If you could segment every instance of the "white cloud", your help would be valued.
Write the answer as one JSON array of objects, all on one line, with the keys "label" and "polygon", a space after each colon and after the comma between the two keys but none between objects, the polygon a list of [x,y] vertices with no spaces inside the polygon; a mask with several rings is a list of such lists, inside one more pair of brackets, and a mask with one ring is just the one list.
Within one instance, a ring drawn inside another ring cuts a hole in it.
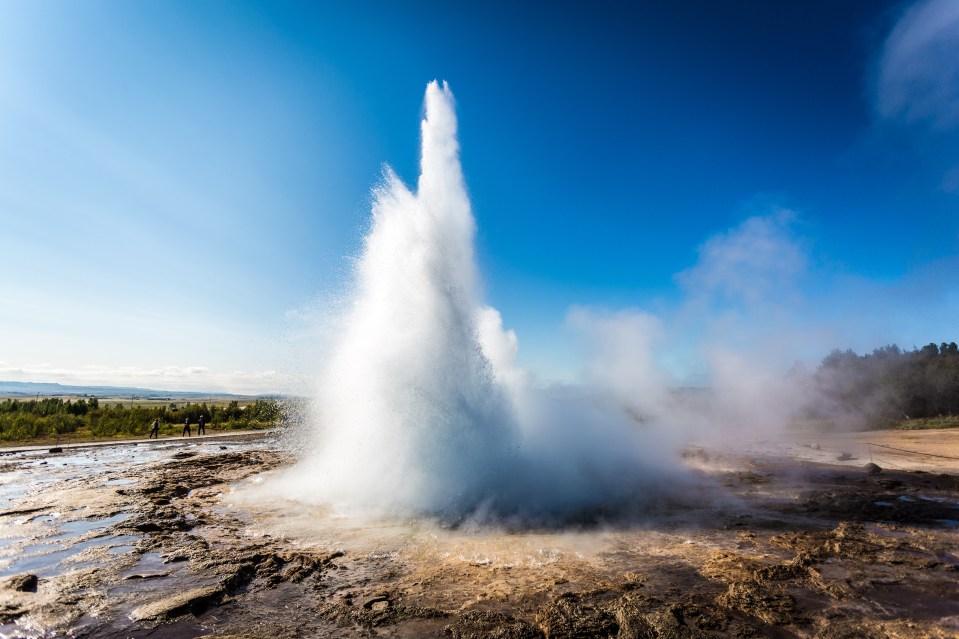
[{"label": "white cloud", "polygon": [[882,49],[876,82],[876,107],[880,116],[886,119],[899,119],[909,123],[927,123],[938,129],[948,129],[959,125],[959,3],[954,0],[921,0],[908,9],[893,28]]},{"label": "white cloud", "polygon": [[807,260],[804,250],[789,227],[797,215],[786,209],[779,209],[770,215],[751,217],[738,226],[725,233],[712,237],[700,247],[698,264],[676,275],[676,279],[693,299],[709,299],[722,298],[728,301],[748,304],[767,299],[794,282],[806,270]]}]

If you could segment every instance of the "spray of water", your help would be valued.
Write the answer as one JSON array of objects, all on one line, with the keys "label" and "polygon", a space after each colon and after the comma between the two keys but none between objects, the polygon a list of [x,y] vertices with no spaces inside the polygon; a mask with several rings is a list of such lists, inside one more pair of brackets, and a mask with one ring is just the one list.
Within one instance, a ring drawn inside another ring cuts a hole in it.
[{"label": "spray of water", "polygon": [[317,392],[316,435],[299,465],[287,477],[287,492],[293,491],[298,498],[355,511],[443,516],[552,517],[589,511],[636,497],[674,471],[668,452],[672,441],[639,422],[637,408],[620,401],[632,388],[535,390],[514,362],[518,338],[503,328],[500,314],[482,302],[473,246],[475,226],[461,168],[453,97],[447,85],[434,82],[427,86],[422,134],[421,174],[414,193],[389,169],[374,195],[372,226],[357,262],[348,302],[333,324],[335,337]]}]

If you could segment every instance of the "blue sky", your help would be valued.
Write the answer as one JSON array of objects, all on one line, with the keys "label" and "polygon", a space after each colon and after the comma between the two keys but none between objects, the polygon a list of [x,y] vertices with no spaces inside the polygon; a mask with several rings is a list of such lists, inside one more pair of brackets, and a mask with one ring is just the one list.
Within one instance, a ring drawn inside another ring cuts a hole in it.
[{"label": "blue sky", "polygon": [[696,378],[696,347],[706,335],[720,335],[727,344],[814,363],[832,347],[867,349],[894,341],[904,347],[955,339],[959,294],[959,6],[950,0],[837,2],[517,3],[490,2],[462,8],[450,3],[61,2],[8,0],[0,5],[0,378],[253,391],[282,389],[311,370],[308,320],[325,297],[338,292],[367,225],[370,191],[388,162],[407,183],[415,183],[423,89],[430,79],[448,80],[457,100],[463,163],[478,225],[478,251],[487,299],[520,337],[520,360],[544,379],[576,374],[570,308],[611,315],[630,308],[657,314],[671,329],[658,350],[679,377]]}]

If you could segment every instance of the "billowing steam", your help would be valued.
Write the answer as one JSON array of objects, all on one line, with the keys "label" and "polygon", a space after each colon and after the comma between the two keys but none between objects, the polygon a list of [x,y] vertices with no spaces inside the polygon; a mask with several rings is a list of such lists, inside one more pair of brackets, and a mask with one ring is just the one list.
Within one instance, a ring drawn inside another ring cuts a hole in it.
[{"label": "billowing steam", "polygon": [[[587,520],[645,512],[695,485],[676,453],[691,440],[725,445],[778,435],[789,423],[833,420],[840,425],[862,425],[864,420],[849,412],[862,409],[837,401],[837,390],[869,388],[868,381],[846,379],[845,369],[863,369],[853,358],[833,358],[848,365],[815,372],[795,362],[816,360],[836,344],[853,341],[830,321],[830,316],[855,317],[857,305],[874,317],[883,299],[889,301],[888,318],[898,306],[895,294],[871,295],[867,305],[839,280],[818,276],[810,287],[811,260],[802,241],[791,230],[797,214],[783,208],[752,217],[701,245],[699,263],[675,276],[683,294],[679,303],[658,305],[657,314],[635,309],[607,310],[575,306],[567,315],[567,327],[581,337],[586,355],[578,383],[545,387],[517,364],[518,336],[505,328],[500,313],[483,302],[474,253],[475,225],[460,165],[453,97],[446,85],[427,86],[420,178],[413,192],[389,170],[374,194],[371,228],[357,261],[344,304],[327,316],[324,328],[330,339],[315,394],[315,412],[299,464],[280,480],[284,496],[331,506],[338,512],[437,516],[446,519],[549,521]],[[862,317],[851,323],[861,344],[880,334]]]},{"label": "billowing steam", "polygon": [[[453,97],[448,87],[434,82],[427,86],[422,134],[421,176],[413,193],[390,170],[375,194],[372,226],[356,265],[355,280],[347,306],[334,323],[334,343],[317,391],[316,438],[302,462],[292,472],[288,486],[297,498],[330,504],[352,512],[403,513],[457,517],[487,513],[495,516],[552,517],[641,500],[651,487],[678,473],[672,453],[678,438],[667,433],[660,415],[669,401],[665,383],[649,361],[643,341],[626,351],[611,344],[596,344],[600,358],[589,387],[538,390],[515,364],[517,336],[503,329],[500,314],[482,301],[473,249],[475,227],[460,165]],[[582,325],[603,322],[602,334],[618,331],[636,335],[648,335],[656,321],[646,317],[594,318],[583,312]]]}]

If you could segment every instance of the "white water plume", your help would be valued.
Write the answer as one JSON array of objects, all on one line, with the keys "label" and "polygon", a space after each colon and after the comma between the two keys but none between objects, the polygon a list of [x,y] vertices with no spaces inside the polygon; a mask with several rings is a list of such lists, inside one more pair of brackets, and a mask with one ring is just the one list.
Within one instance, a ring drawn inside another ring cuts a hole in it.
[{"label": "white water plume", "polygon": [[453,97],[447,85],[434,82],[427,85],[422,133],[421,173],[415,194],[388,168],[383,184],[375,190],[372,226],[357,262],[348,304],[335,322],[332,351],[317,390],[316,438],[301,463],[288,475],[285,490],[300,499],[331,504],[344,511],[460,517],[473,515],[553,518],[642,500],[643,488],[676,471],[668,440],[637,419],[636,396],[620,402],[627,388],[533,390],[526,373],[515,366],[516,334],[504,330],[499,312],[483,304],[473,249],[475,225],[461,170]]}]

